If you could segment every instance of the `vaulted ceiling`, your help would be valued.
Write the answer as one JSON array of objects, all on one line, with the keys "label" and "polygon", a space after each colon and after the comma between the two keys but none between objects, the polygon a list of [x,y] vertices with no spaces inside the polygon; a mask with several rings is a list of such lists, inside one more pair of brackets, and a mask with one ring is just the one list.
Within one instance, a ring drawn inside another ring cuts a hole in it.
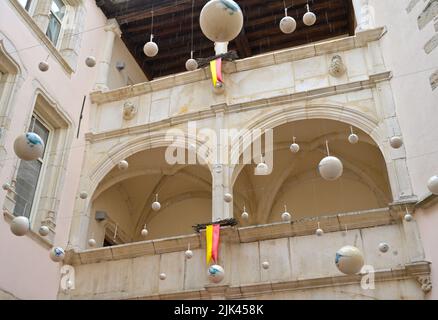
[{"label": "vaulted ceiling", "polygon": [[[195,58],[206,58],[214,55],[213,43],[202,34],[199,24],[199,14],[207,0],[96,0],[97,5],[101,8],[108,18],[115,18],[120,25],[122,32],[122,39],[148,78],[151,79],[185,71],[185,61],[190,57],[192,28],[192,1],[194,1],[193,32],[194,54]],[[353,0],[237,0],[244,14],[244,27],[239,37],[230,43],[229,50],[235,50],[240,58],[245,58],[251,56],[276,50],[302,45],[343,35],[354,35],[354,23]],[[289,15],[294,17],[298,23],[297,30],[292,34],[283,34],[279,28],[279,22],[284,16],[284,2],[289,8]],[[143,46],[149,39],[151,31],[152,11],[154,16],[154,40],[159,46],[159,54],[153,58],[147,58],[143,52]],[[305,6],[308,1],[311,9],[317,16],[317,23],[311,27],[305,26],[301,20],[306,11]]]}]

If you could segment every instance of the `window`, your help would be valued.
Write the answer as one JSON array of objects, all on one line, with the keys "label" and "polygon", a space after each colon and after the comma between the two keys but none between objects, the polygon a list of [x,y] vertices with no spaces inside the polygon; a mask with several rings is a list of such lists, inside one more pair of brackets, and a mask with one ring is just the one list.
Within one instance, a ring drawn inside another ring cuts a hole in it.
[{"label": "window", "polygon": [[56,46],[60,37],[63,21],[66,11],[66,6],[62,0],[53,0],[51,6],[49,16],[49,23],[46,34],[48,38],[52,41],[52,43]]},{"label": "window", "polygon": [[[14,210],[14,216],[23,215],[29,218],[31,214],[38,186],[39,180],[47,152],[45,151],[42,158],[32,161],[21,161],[17,172],[16,181],[16,196],[15,200],[16,202]],[[50,130],[34,115],[32,118],[31,125],[28,131],[33,131],[41,137],[44,142],[47,149]]]},{"label": "window", "polygon": [[33,3],[33,0],[18,0],[18,1],[23,7],[26,11],[30,12],[32,3]]}]

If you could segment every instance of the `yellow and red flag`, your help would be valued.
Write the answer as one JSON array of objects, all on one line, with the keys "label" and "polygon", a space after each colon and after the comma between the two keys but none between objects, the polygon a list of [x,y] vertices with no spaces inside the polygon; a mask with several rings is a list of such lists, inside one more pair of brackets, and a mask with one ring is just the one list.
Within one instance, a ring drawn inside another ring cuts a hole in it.
[{"label": "yellow and red flag", "polygon": [[218,59],[210,61],[210,67],[212,76],[212,80],[214,87],[216,87],[218,83],[223,83],[222,70],[222,60],[223,59],[219,58]]},{"label": "yellow and red flag", "polygon": [[207,226],[206,231],[206,261],[207,265],[209,264],[212,259],[216,264],[218,260],[218,254],[220,235],[220,226],[221,225],[217,224],[215,225],[211,225]]}]

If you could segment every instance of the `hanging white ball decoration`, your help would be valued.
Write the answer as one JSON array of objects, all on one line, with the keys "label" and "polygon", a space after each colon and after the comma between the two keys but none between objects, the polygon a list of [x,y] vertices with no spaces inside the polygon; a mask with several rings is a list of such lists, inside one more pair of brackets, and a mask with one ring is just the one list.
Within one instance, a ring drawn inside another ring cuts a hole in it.
[{"label": "hanging white ball decoration", "polygon": [[233,200],[233,196],[229,193],[225,193],[224,196],[224,201],[228,203],[231,203]]},{"label": "hanging white ball decoration", "polygon": [[185,251],[185,258],[189,260],[189,259],[193,258],[193,251],[189,250]]},{"label": "hanging white ball decoration", "polygon": [[2,185],[2,189],[6,191],[10,191],[11,189],[11,185],[9,183],[5,183]]},{"label": "hanging white ball decoration", "polygon": [[224,270],[221,266],[217,265],[213,265],[208,268],[208,276],[211,282],[216,283],[217,283],[221,282],[224,278],[225,274],[224,275]]},{"label": "hanging white ball decoration", "polygon": [[312,12],[309,11],[305,13],[303,17],[303,23],[307,26],[313,26],[316,22],[317,19],[315,14]]},{"label": "hanging white ball decoration", "polygon": [[49,64],[45,61],[43,61],[39,63],[38,67],[41,72],[45,72],[49,70]]},{"label": "hanging white ball decoration", "polygon": [[143,237],[147,237],[149,232],[148,231],[146,228],[143,228],[141,231],[141,236]]},{"label": "hanging white ball decoration", "polygon": [[380,252],[385,253],[389,251],[389,245],[386,243],[383,242],[379,244],[378,247],[379,251],[382,251]]},{"label": "hanging white ball decoration", "polygon": [[79,197],[80,195],[80,198],[84,200],[88,198],[88,193],[84,191],[81,191]]},{"label": "hanging white ball decoration", "polygon": [[293,17],[287,16],[286,16],[282,18],[280,22],[280,29],[283,33],[288,34],[293,33],[296,29],[297,25],[296,21]]},{"label": "hanging white ball decoration", "polygon": [[324,231],[320,228],[318,228],[315,233],[316,233],[317,236],[323,236],[324,235]]},{"label": "hanging white ball decoration", "polygon": [[24,216],[18,216],[13,219],[10,226],[11,231],[14,235],[19,236],[24,236],[30,229],[30,223],[28,218]]},{"label": "hanging white ball decoration", "polygon": [[269,269],[270,265],[268,261],[264,261],[262,264],[262,268],[265,270]]},{"label": "hanging white ball decoration", "polygon": [[352,134],[349,135],[348,140],[350,144],[357,144],[359,142],[359,138],[357,134],[352,133]]},{"label": "hanging white ball decoration", "polygon": [[405,221],[410,222],[413,220],[413,216],[409,213],[406,213],[404,217]]},{"label": "hanging white ball decoration", "polygon": [[402,147],[403,143],[403,141],[401,137],[397,136],[394,136],[390,138],[390,146],[395,149],[398,149]]},{"label": "hanging white ball decoration", "polygon": [[298,153],[300,150],[300,146],[296,143],[292,143],[290,147],[291,152],[294,153]]},{"label": "hanging white ball decoration", "polygon": [[352,275],[356,274],[360,272],[364,264],[364,260],[362,252],[358,248],[353,246],[347,245],[338,250],[336,254],[335,262],[338,269],[343,273],[348,275]]},{"label": "hanging white ball decoration", "polygon": [[428,181],[427,186],[430,192],[435,195],[438,195],[438,175],[434,175],[436,176],[432,176]]},{"label": "hanging white ball decoration", "polygon": [[85,61],[86,65],[91,68],[95,67],[97,62],[96,63],[96,58],[93,56],[88,56]]},{"label": "hanging white ball decoration", "polygon": [[21,160],[30,161],[36,160],[42,156],[44,152],[44,143],[40,136],[32,132],[28,132],[17,137],[14,142],[14,152]]},{"label": "hanging white ball decoration", "polygon": [[241,218],[242,220],[247,221],[249,219],[249,215],[245,210],[243,213],[242,211]]},{"label": "hanging white ball decoration", "polygon": [[158,54],[159,50],[158,45],[154,42],[151,40],[145,44],[143,49],[146,56],[150,57],[154,57]]},{"label": "hanging white ball decoration", "polygon": [[214,42],[229,42],[236,38],[242,30],[243,24],[243,15],[241,9],[237,3],[231,0],[211,0],[204,6],[200,14],[200,26],[203,33],[208,39]]},{"label": "hanging white ball decoration", "polygon": [[325,180],[332,181],[336,180],[341,177],[341,176],[343,172],[343,165],[341,161],[337,158],[332,156],[328,156],[324,158],[323,158],[319,164],[319,172],[320,174]]},{"label": "hanging white ball decoration", "polygon": [[154,203],[153,201],[151,208],[153,209],[151,210],[158,211],[161,209],[161,205],[160,202],[156,201]]},{"label": "hanging white ball decoration", "polygon": [[168,276],[164,273],[161,273],[159,276],[160,280],[165,280],[167,277]]},{"label": "hanging white ball decoration", "polygon": [[198,63],[195,59],[191,58],[187,60],[185,66],[187,71],[193,71],[197,69],[198,69]]},{"label": "hanging white ball decoration", "polygon": [[290,213],[289,213],[286,211],[282,213],[281,218],[283,222],[289,222],[291,221],[291,217]]},{"label": "hanging white ball decoration", "polygon": [[118,165],[118,169],[124,171],[122,170],[127,170],[129,166],[129,163],[125,160],[121,160],[123,161],[120,161]]},{"label": "hanging white ball decoration", "polygon": [[256,171],[258,175],[267,175],[269,170],[269,168],[267,164],[263,162],[262,162],[258,164],[256,168]]},{"label": "hanging white ball decoration", "polygon": [[88,245],[91,247],[95,247],[96,245],[97,244],[95,239],[89,239],[88,241]]},{"label": "hanging white ball decoration", "polygon": [[38,233],[42,236],[47,236],[49,234],[50,230],[47,226],[44,225],[39,228]]},{"label": "hanging white ball decoration", "polygon": [[65,256],[65,250],[59,247],[53,247],[50,251],[50,256],[51,260],[55,262],[59,262],[63,260],[64,260]]}]

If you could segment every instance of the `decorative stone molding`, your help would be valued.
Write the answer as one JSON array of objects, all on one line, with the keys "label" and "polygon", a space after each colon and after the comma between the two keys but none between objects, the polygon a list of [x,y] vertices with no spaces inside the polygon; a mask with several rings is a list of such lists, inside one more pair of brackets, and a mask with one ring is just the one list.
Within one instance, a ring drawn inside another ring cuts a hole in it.
[{"label": "decorative stone molding", "polygon": [[132,102],[128,101],[123,105],[123,119],[127,120],[131,120],[132,119],[136,116],[137,112],[137,108]]},{"label": "decorative stone molding", "polygon": [[345,74],[346,70],[345,64],[344,64],[341,56],[340,55],[336,55],[332,57],[330,66],[329,67],[329,73],[334,77],[340,77]]},{"label": "decorative stone molding", "polygon": [[431,275],[429,274],[427,275],[422,275],[417,277],[417,280],[418,282],[421,286],[421,288],[424,293],[428,293],[432,290],[432,286]]}]

